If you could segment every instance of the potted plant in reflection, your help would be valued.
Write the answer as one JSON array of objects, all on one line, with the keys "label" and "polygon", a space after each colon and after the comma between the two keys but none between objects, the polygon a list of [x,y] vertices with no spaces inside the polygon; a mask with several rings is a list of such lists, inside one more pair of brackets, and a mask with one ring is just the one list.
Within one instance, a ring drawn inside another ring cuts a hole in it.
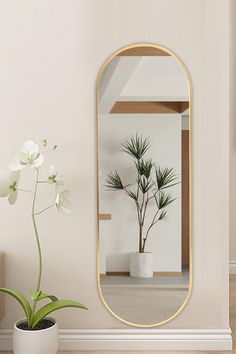
[{"label": "potted plant in reflection", "polygon": [[[50,150],[47,146],[47,141],[43,140],[41,148],[31,140],[27,140],[24,144],[7,170],[0,171],[0,197],[7,197],[11,205],[15,203],[19,193],[28,193],[31,198],[31,212],[32,222],[38,254],[38,276],[35,289],[30,292],[31,303],[23,294],[18,291],[7,288],[0,288],[0,291],[9,295],[16,299],[20,304],[25,315],[25,318],[20,320],[15,323],[13,333],[13,345],[15,354],[56,354],[58,347],[58,326],[56,320],[48,315],[57,310],[68,307],[73,307],[83,309],[87,309],[84,305],[75,300],[60,299],[49,292],[45,292],[41,289],[42,267],[42,255],[37,223],[37,218],[44,213],[53,208],[59,212],[64,212],[68,213],[70,211],[69,190],[60,190],[63,183],[63,177],[54,166],[50,166],[46,177],[42,178],[40,172],[40,168],[44,161],[44,154],[56,150],[57,145],[54,145]],[[55,196],[52,203],[41,210],[37,210],[37,199],[39,186],[49,184],[53,188]],[[34,185],[32,189],[19,186],[20,177],[22,170],[27,168],[32,169],[34,181]],[[48,300],[49,302],[45,304],[38,308],[39,303],[43,300]]]},{"label": "potted plant in reflection", "polygon": [[[173,168],[162,168],[151,160],[144,157],[150,146],[150,138],[144,138],[140,135],[136,134],[122,144],[122,151],[133,158],[133,162],[136,172],[136,179],[134,183],[125,185],[117,171],[108,172],[105,186],[112,192],[123,191],[127,196],[133,200],[137,213],[138,231],[138,252],[131,254],[130,269],[130,276],[135,277],[148,278],[153,277],[153,258],[151,253],[146,251],[147,242],[152,230],[158,223],[166,218],[168,207],[174,200],[168,191],[170,188],[179,183],[175,174]],[[151,221],[147,222],[147,217],[148,213],[154,213],[151,217]]]}]

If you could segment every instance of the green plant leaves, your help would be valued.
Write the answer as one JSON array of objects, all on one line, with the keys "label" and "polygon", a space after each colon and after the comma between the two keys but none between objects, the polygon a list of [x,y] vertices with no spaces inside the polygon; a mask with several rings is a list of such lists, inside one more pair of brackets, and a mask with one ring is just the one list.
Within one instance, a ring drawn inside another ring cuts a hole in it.
[{"label": "green plant leaves", "polygon": [[136,203],[138,201],[138,197],[137,193],[134,192],[129,190],[126,190],[127,195],[131,198],[135,200]]},{"label": "green plant leaves", "polygon": [[166,218],[168,206],[176,199],[171,197],[167,190],[172,187],[180,183],[179,177],[175,172],[173,168],[160,168],[152,159],[144,157],[145,153],[149,150],[151,143],[149,137],[144,137],[136,132],[136,135],[132,136],[124,141],[122,145],[122,151],[126,153],[133,158],[136,170],[136,182],[130,184],[124,185],[117,171],[109,172],[106,177],[106,187],[111,191],[116,191],[123,190],[129,197],[135,201],[138,217],[139,229],[143,231],[144,225],[146,229],[146,219],[145,218],[149,212],[152,198],[155,198],[156,208],[154,216],[151,222],[147,228],[146,237],[142,236],[142,232],[140,232],[139,245],[139,252],[144,251],[147,238],[150,230],[157,222]]},{"label": "green plant leaves", "polygon": [[[158,209],[160,210],[164,208],[175,200],[175,198],[172,198],[171,195],[162,191],[161,191],[158,196],[157,198],[155,195],[155,199]],[[165,213],[164,217],[166,215]]]},{"label": "green plant leaves", "polygon": [[167,212],[166,210],[162,210],[161,212],[158,220],[164,220],[166,216]]},{"label": "green plant leaves", "polygon": [[32,291],[30,292],[31,300],[33,300],[34,301],[38,299],[38,298],[42,292],[43,291]]},{"label": "green plant leaves", "polygon": [[44,306],[36,312],[32,320],[32,328],[33,328],[44,318],[50,313],[60,309],[71,307],[73,307],[87,310],[87,308],[82,304],[76,301],[70,300],[58,300]]},{"label": "green plant leaves", "polygon": [[130,139],[125,141],[122,145],[122,150],[134,158],[138,160],[140,160],[149,148],[150,146],[150,139],[148,138],[144,138],[136,133],[136,135],[131,137]]},{"label": "green plant leaves", "polygon": [[7,294],[12,296],[19,302],[23,309],[25,313],[27,320],[28,324],[30,323],[30,319],[32,311],[31,307],[29,303],[25,297],[20,293],[14,290],[7,288],[0,288],[0,291]]},{"label": "green plant leaves", "polygon": [[156,184],[145,177],[143,175],[138,182],[140,190],[141,190],[143,194],[149,191],[149,190]]},{"label": "green plant leaves", "polygon": [[162,189],[169,188],[179,183],[180,182],[171,183],[175,181],[176,181],[177,177],[174,172],[173,168],[166,168],[162,169],[159,167],[160,168],[155,168],[157,186],[159,190]]},{"label": "green plant leaves", "polygon": [[32,291],[30,292],[31,296],[31,299],[34,301],[40,301],[44,299],[48,298],[52,301],[58,301],[58,298],[57,297],[53,295],[49,295],[45,293],[44,293],[41,291]]},{"label": "green plant leaves", "polygon": [[137,170],[139,175],[142,176],[144,175],[148,180],[151,174],[152,169],[154,165],[153,161],[151,159],[147,160],[144,160],[142,157],[142,159],[135,161],[136,168]]},{"label": "green plant leaves", "polygon": [[37,300],[38,301],[48,298],[53,302],[56,301],[58,301],[58,298],[56,296],[52,295],[44,294],[46,293],[41,293]]},{"label": "green plant leaves", "polygon": [[[80,303],[76,301],[72,300],[58,300],[57,296],[52,295],[48,295],[40,291],[31,291],[31,299],[35,301],[39,301],[48,298],[53,301],[47,304],[40,309],[36,312],[31,320],[32,313],[32,309],[29,303],[25,297],[21,293],[9,288],[0,288],[0,292],[2,292],[12,296],[19,302],[23,309],[27,319],[28,326],[33,328],[44,318],[50,313],[63,308],[73,307],[87,310],[87,307]],[[30,325],[31,322],[31,327]]]},{"label": "green plant leaves", "polygon": [[106,181],[106,185],[105,186],[109,188],[109,189],[114,191],[119,190],[125,189],[124,188],[124,187],[120,177],[116,170],[113,172],[108,173]]}]

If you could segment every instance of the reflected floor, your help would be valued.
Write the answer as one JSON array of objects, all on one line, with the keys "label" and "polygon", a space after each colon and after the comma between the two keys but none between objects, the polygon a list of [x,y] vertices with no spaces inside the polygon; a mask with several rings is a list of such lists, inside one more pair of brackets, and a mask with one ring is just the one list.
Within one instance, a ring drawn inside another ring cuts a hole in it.
[{"label": "reflected floor", "polygon": [[165,276],[161,275],[159,276],[155,276],[152,278],[138,278],[127,276],[108,276],[102,277],[100,281],[102,286],[113,286],[117,285],[122,286],[152,286],[176,288],[176,287],[183,288],[188,288],[189,282],[189,274],[188,269],[184,269],[181,275],[171,276]]},{"label": "reflected floor", "polygon": [[101,279],[101,287],[104,298],[107,304],[114,313],[125,320],[134,323],[143,325],[159,323],[171,317],[177,312],[184,302],[188,294],[189,282],[189,275],[188,270],[184,270],[182,275],[174,276],[155,276],[150,279],[146,279],[132,278],[128,276],[107,276]]}]

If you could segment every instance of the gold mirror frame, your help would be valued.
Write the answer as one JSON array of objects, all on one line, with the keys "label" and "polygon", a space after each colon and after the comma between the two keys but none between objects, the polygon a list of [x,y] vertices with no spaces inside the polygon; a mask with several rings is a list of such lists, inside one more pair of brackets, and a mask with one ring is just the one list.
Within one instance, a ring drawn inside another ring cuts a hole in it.
[{"label": "gold mirror frame", "polygon": [[[97,161],[96,165],[97,173],[97,278],[99,293],[103,304],[113,316],[122,322],[130,326],[142,328],[150,328],[160,326],[172,320],[180,314],[187,304],[190,298],[192,290],[192,82],[188,71],[185,65],[177,55],[164,47],[154,44],[144,43],[140,43],[127,46],[120,49],[113,53],[104,63],[99,71],[96,84],[96,139],[97,137],[96,146],[97,151],[96,155]],[[122,318],[118,315],[108,306],[102,292],[100,281],[100,249],[99,226],[99,133],[99,87],[101,78],[108,64],[118,55],[127,50],[135,50],[141,47],[150,48],[166,52],[168,54],[174,58],[182,67],[186,76],[188,82],[189,100],[189,288],[188,293],[183,303],[174,315],[161,322],[153,324],[144,324],[146,325],[132,323]]]}]

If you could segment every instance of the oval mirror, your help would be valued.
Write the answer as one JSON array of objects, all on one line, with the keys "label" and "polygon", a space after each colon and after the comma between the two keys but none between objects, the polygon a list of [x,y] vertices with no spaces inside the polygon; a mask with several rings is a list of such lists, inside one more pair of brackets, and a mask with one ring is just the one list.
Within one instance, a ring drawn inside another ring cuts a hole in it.
[{"label": "oval mirror", "polygon": [[191,84],[187,70],[179,58],[170,51],[156,45],[142,44],[127,47],[112,55],[103,66],[99,74],[97,86],[98,158],[98,223],[99,227],[98,258],[98,282],[100,294],[104,304],[115,317],[128,324],[140,327],[153,327],[164,323],[174,318],[185,306],[190,295],[192,281],[191,268],[191,208],[190,199],[191,153]]}]

